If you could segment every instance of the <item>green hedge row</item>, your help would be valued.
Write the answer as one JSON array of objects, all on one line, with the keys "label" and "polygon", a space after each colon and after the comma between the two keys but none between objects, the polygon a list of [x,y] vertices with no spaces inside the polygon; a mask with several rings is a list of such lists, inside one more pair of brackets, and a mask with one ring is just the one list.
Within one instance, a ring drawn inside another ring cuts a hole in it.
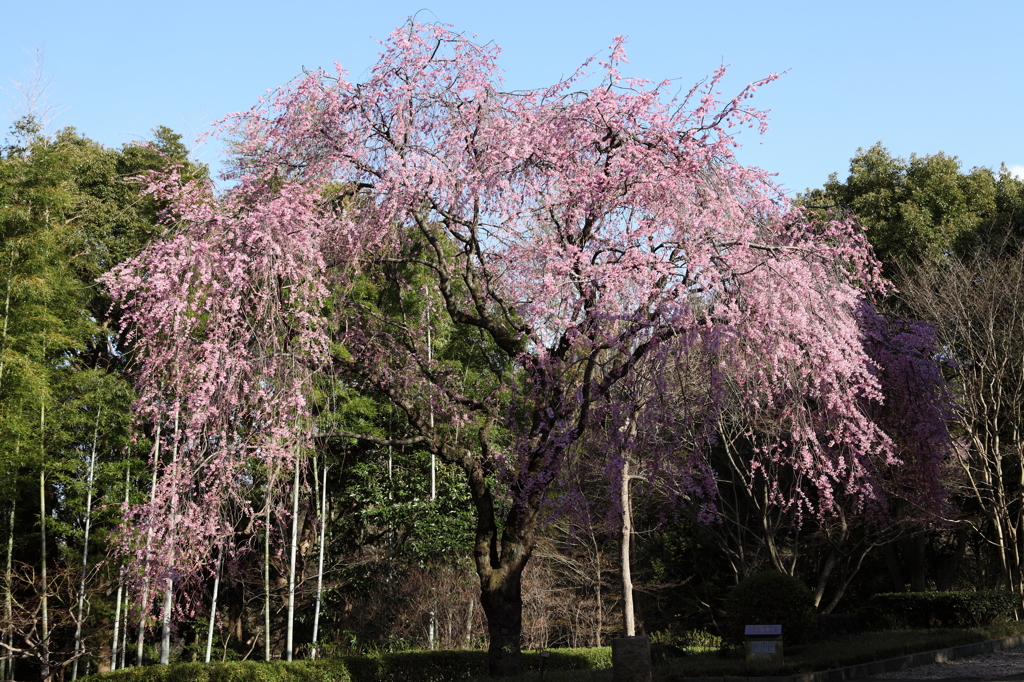
[{"label": "green hedge row", "polygon": [[883,593],[871,596],[870,605],[880,619],[891,626],[908,627],[943,627],[964,628],[985,626],[1009,617],[1020,604],[1019,598],[1011,592],[990,590],[975,592],[929,592]]},{"label": "green hedge row", "polygon": [[276,662],[267,663],[250,661],[209,664],[199,663],[179,663],[165,666],[155,665],[125,668],[117,671],[93,675],[83,679],[92,681],[119,682],[352,682],[351,677],[344,662],[340,661],[302,661],[290,663]]},{"label": "green hedge row", "polygon": [[[189,663],[125,669],[86,677],[91,682],[442,682],[487,675],[487,651],[410,651],[381,655],[351,656],[317,661],[273,662],[252,661],[209,664]],[[611,668],[611,647],[549,650],[547,658],[535,651],[524,652],[523,660],[526,670],[539,670],[543,664],[546,670],[589,670]]]}]

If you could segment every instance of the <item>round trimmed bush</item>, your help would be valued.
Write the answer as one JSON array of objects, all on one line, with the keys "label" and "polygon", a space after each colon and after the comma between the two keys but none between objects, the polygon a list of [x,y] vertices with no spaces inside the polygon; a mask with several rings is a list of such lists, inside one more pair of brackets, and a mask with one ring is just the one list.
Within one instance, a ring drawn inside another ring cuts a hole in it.
[{"label": "round trimmed bush", "polygon": [[813,634],[817,627],[817,615],[812,593],[802,581],[792,576],[776,571],[766,571],[749,576],[734,587],[727,598],[724,606],[727,618],[728,636],[735,643],[744,642],[744,629],[746,625],[758,625],[781,624],[784,642],[788,644],[800,643]]}]

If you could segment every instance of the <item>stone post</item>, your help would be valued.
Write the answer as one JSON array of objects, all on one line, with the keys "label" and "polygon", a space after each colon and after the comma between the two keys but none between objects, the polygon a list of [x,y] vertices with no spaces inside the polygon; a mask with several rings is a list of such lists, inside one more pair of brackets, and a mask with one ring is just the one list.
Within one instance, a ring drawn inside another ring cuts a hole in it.
[{"label": "stone post", "polygon": [[651,682],[652,676],[652,664],[649,638],[645,636],[612,638],[612,650],[613,678],[614,682]]}]

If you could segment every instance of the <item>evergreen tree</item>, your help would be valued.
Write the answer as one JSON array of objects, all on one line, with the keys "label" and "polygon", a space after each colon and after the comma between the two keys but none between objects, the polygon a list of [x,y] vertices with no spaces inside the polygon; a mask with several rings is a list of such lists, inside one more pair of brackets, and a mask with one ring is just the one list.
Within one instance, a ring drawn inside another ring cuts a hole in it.
[{"label": "evergreen tree", "polygon": [[[118,262],[134,254],[153,238],[158,202],[139,196],[139,175],[179,163],[187,174],[202,176],[206,170],[189,162],[179,137],[166,128],[157,128],[153,144],[107,149],[67,128],[48,138],[30,115],[16,122],[11,132],[17,142],[0,149],[0,492],[5,520],[14,509],[12,577],[5,585],[25,608],[6,619],[8,644],[23,650],[21,655],[43,662],[51,651],[67,651],[76,630],[77,602],[85,596],[76,576],[84,571],[90,596],[109,578],[93,571],[119,515],[132,432],[132,391],[125,375],[128,348],[119,337],[118,314],[95,278]],[[31,608],[47,596],[49,641],[33,643],[22,638],[42,616]],[[93,619],[83,630],[93,634],[107,628],[105,607],[82,609]],[[42,567],[45,560],[54,593],[36,577],[33,583],[19,567]],[[88,561],[82,568],[86,524],[92,525]],[[145,480],[143,463],[137,462],[130,468]],[[48,538],[46,556],[42,556],[44,518]],[[85,651],[98,642],[89,639]],[[134,452],[144,452],[144,442]]]}]

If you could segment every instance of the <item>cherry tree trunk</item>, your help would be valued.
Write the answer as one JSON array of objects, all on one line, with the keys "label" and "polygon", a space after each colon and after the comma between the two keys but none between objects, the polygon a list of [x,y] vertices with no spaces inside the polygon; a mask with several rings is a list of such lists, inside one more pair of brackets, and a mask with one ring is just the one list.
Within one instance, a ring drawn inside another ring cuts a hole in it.
[{"label": "cherry tree trunk", "polygon": [[488,660],[489,672],[492,677],[514,677],[522,674],[521,647],[522,623],[522,605],[521,580],[522,568],[496,573],[493,579],[483,584],[480,601],[487,618],[489,638]]},{"label": "cherry tree trunk", "polygon": [[540,499],[524,500],[518,505],[513,505],[503,520],[499,534],[493,494],[483,468],[479,462],[468,459],[463,462],[477,514],[477,524],[474,551],[476,568],[481,585],[480,602],[487,619],[489,640],[489,672],[492,677],[514,677],[522,674],[521,648],[522,634],[522,575],[536,542],[537,515]]}]

